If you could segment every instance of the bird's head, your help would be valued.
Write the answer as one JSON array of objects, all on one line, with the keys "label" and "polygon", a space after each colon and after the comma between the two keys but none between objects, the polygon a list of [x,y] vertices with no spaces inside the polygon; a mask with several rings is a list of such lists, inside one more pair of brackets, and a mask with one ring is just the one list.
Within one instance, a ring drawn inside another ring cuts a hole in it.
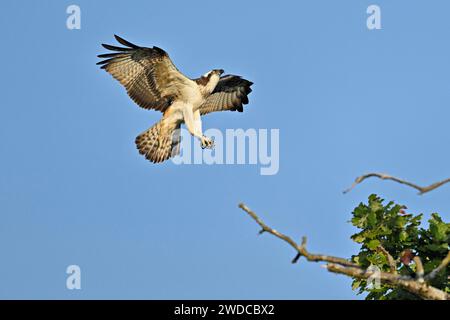
[{"label": "bird's head", "polygon": [[224,69],[214,69],[204,74],[200,79],[199,84],[203,86],[203,90],[205,94],[210,94],[214,89],[218,83],[220,79],[220,76],[224,73]]},{"label": "bird's head", "polygon": [[204,74],[202,77],[210,79],[209,78],[212,76],[217,75],[219,78],[224,72],[224,70],[222,69],[214,69]]}]

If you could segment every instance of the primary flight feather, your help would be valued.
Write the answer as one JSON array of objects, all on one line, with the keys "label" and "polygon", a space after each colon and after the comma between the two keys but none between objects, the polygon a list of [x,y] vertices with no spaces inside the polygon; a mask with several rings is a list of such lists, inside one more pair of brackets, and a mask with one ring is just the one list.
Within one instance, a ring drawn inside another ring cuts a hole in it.
[{"label": "primary flight feather", "polygon": [[224,71],[220,69],[211,70],[199,78],[191,79],[182,74],[176,67],[164,50],[155,46],[151,48],[137,46],[116,35],[116,40],[125,47],[102,44],[103,47],[114,52],[98,55],[98,58],[107,58],[97,63],[123,85],[131,99],[142,108],[158,110],[163,113],[161,120],[137,137],[135,141],[139,152],[149,160],[155,163],[164,161],[180,153],[180,142],[179,127],[184,123],[191,134],[200,140],[202,148],[213,148],[213,141],[202,134],[201,116],[211,112],[228,110],[243,112],[243,105],[248,104],[248,95],[251,91],[252,82],[235,75],[222,75]]}]

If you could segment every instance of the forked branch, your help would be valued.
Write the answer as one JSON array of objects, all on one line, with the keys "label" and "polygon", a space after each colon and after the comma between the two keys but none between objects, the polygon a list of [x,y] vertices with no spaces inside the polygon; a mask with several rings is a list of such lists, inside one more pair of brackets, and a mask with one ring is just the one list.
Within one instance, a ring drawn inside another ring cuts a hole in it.
[{"label": "forked branch", "polygon": [[401,184],[403,184],[418,190],[420,195],[431,191],[442,186],[443,185],[450,182],[450,178],[434,183],[428,186],[423,187],[411,182],[395,177],[388,174],[378,173],[370,173],[363,175],[356,178],[354,183],[347,189],[342,192],[347,193],[351,191],[352,189],[365,180],[369,178],[374,177],[384,180],[391,180]]},{"label": "forked branch", "polygon": [[390,272],[381,272],[375,273],[375,271],[362,268],[357,264],[347,259],[343,258],[320,254],[313,254],[307,251],[306,246],[306,237],[303,237],[300,245],[290,237],[266,225],[260,217],[243,203],[238,206],[247,213],[261,228],[260,234],[267,232],[286,242],[297,251],[297,256],[291,261],[295,264],[302,255],[309,261],[320,262],[326,262],[325,268],[331,272],[341,274],[360,279],[367,279],[377,277],[381,282],[393,287],[399,287],[424,299],[437,300],[450,300],[449,295],[445,292],[429,285],[425,282],[432,279],[450,263],[450,252],[437,268],[427,275],[423,276],[423,270],[420,259],[417,257],[415,262],[420,265],[416,278],[397,274],[395,260],[381,245],[378,249],[386,255],[390,265]]},{"label": "forked branch", "polygon": [[248,216],[252,217],[261,228],[260,234],[267,232],[281,239],[291,245],[297,252],[297,254],[292,261],[293,263],[297,262],[300,257],[303,256],[309,261],[335,263],[346,266],[351,266],[356,267],[358,265],[347,259],[331,256],[319,254],[314,254],[307,252],[306,245],[307,239],[303,236],[301,245],[298,244],[288,236],[287,236],[268,226],[251,210],[244,204],[242,203],[238,206],[250,215]]}]

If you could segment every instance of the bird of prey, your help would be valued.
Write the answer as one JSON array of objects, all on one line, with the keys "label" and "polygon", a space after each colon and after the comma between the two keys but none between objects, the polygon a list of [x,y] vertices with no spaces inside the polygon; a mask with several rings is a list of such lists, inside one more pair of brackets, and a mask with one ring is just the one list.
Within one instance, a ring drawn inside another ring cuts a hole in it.
[{"label": "bird of prey", "polygon": [[248,94],[252,91],[250,87],[253,83],[236,75],[222,75],[225,71],[221,69],[214,69],[195,79],[188,78],[178,70],[164,50],[155,46],[151,47],[140,47],[125,40],[115,34],[115,38],[123,47],[101,44],[105,48],[114,52],[112,53],[101,54],[97,57],[106,59],[97,63],[124,86],[130,98],[142,108],[158,110],[163,113],[161,120],[142,133],[136,138],[135,142],[140,153],[155,164],[166,160],[180,153],[180,126],[184,123],[191,135],[197,137],[200,141],[202,148],[214,148],[213,140],[203,135],[202,131],[201,116],[212,112],[229,110],[243,112],[243,105],[248,104]]}]

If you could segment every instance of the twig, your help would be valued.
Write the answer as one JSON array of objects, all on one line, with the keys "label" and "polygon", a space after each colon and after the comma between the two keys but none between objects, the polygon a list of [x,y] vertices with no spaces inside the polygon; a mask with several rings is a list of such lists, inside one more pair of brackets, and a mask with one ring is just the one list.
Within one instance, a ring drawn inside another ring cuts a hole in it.
[{"label": "twig", "polygon": [[250,215],[262,229],[259,233],[267,232],[283,240],[292,246],[298,253],[296,257],[291,261],[294,263],[301,257],[299,256],[303,256],[309,261],[320,262],[324,262],[335,263],[340,265],[357,267],[357,264],[347,259],[331,256],[319,254],[315,254],[309,253],[306,249],[306,237],[303,237],[302,243],[303,244],[299,245],[288,236],[281,233],[276,230],[269,227],[251,210],[245,204],[241,203],[239,207]]},{"label": "twig", "polygon": [[427,275],[424,277],[425,281],[429,281],[436,277],[437,275],[449,265],[450,261],[450,250],[445,258],[443,259],[438,267],[433,270]]},{"label": "twig", "polygon": [[362,182],[368,178],[372,177],[376,177],[383,180],[391,180],[396,182],[402,184],[406,185],[418,190],[420,195],[431,191],[445,184],[450,182],[450,178],[437,182],[425,187],[419,186],[415,184],[393,176],[387,174],[379,173],[369,173],[356,178],[354,183],[347,189],[343,191],[344,194],[349,192],[355,187]]},{"label": "twig", "polygon": [[420,282],[413,279],[405,279],[404,277],[385,272],[379,272],[364,270],[360,268],[350,267],[346,267],[335,264],[327,264],[326,267],[330,272],[347,275],[348,276],[361,279],[367,279],[372,276],[375,276],[379,278],[380,282],[386,283],[394,287],[400,287],[424,299],[431,300],[449,300],[449,295],[445,292],[429,285],[424,282]]},{"label": "twig", "polygon": [[381,246],[377,248],[387,256],[390,267],[390,272],[377,272],[361,268],[358,264],[346,259],[337,257],[319,254],[311,254],[306,249],[307,238],[303,236],[301,245],[299,245],[289,237],[268,226],[250,209],[242,203],[238,206],[243,210],[262,228],[260,233],[267,232],[286,242],[296,250],[297,254],[292,262],[296,263],[302,255],[309,261],[321,262],[328,262],[325,266],[329,271],[361,279],[367,279],[372,276],[379,277],[380,281],[394,287],[400,287],[424,299],[441,300],[446,300],[450,299],[449,294],[427,284],[424,280],[431,279],[447,266],[450,262],[450,252],[437,268],[424,277],[423,270],[423,266],[421,260],[417,257],[413,258],[416,264],[416,279],[397,274],[396,266],[396,262],[386,249]]},{"label": "twig", "polygon": [[386,255],[390,268],[391,273],[393,274],[397,274],[397,265],[394,258],[392,256],[381,244],[380,246],[379,244],[378,249]]},{"label": "twig", "polygon": [[413,259],[415,263],[416,267],[416,272],[415,270],[416,276],[417,281],[422,282],[424,282],[424,268],[421,260],[419,256],[415,256]]}]

